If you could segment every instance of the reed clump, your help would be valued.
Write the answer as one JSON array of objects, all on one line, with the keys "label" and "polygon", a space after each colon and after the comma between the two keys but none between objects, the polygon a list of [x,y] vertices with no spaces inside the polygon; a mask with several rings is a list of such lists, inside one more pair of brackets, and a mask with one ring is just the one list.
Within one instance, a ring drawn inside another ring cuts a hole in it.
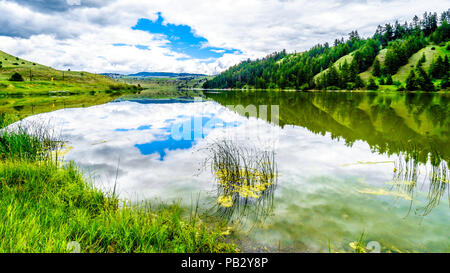
[{"label": "reed clump", "polygon": [[275,152],[272,150],[264,150],[252,145],[240,145],[233,141],[229,140],[222,140],[215,142],[208,146],[209,157],[207,159],[213,173],[217,188],[217,203],[219,213],[229,219],[235,214],[239,216],[251,214],[257,218],[263,218],[272,212],[273,208],[273,195],[277,185],[277,167],[275,159]]}]

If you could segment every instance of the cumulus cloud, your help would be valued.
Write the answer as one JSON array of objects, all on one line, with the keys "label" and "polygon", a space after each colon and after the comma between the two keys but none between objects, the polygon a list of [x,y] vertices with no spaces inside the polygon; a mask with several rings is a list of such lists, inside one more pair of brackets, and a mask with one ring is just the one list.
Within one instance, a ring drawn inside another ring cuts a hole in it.
[{"label": "cumulus cloud", "polygon": [[[363,36],[373,35],[377,25],[398,20],[402,21],[409,20],[416,14],[421,15],[424,11],[441,12],[449,7],[450,1],[446,0],[395,0],[391,1],[371,0],[364,1],[360,0],[347,1],[333,0],[319,1],[291,0],[257,0],[241,1],[219,0],[213,2],[194,0],[190,1],[170,0],[162,1],[112,0],[108,1],[86,0],[73,1],[63,0],[41,1],[15,0],[0,0],[0,50],[61,69],[69,67],[74,70],[86,70],[94,72],[113,72],[128,73],[142,71],[167,71],[215,74],[245,59],[262,57],[277,50],[300,51],[305,50],[318,43],[330,42],[356,29]],[[202,59],[171,49],[170,43],[173,38],[162,34],[132,29],[142,17],[154,21],[158,20],[158,12],[164,19],[164,24],[189,26],[195,36],[202,37],[207,41],[204,46],[221,55],[218,58]],[[115,47],[114,44],[122,44],[126,46]]]}]

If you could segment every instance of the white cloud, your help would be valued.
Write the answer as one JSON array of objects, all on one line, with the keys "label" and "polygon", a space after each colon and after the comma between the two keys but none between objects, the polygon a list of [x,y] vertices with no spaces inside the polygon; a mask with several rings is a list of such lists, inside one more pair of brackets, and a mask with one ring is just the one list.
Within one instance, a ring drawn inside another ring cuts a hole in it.
[{"label": "white cloud", "polygon": [[[87,70],[93,72],[113,72],[164,71],[202,73],[217,73],[246,58],[262,57],[277,50],[300,51],[305,50],[318,43],[331,42],[357,28],[362,36],[372,35],[377,25],[388,22],[409,20],[415,14],[420,15],[425,11],[440,12],[449,8],[450,1],[437,0],[423,1],[419,0],[373,1],[339,1],[335,0],[317,1],[288,1],[266,0],[232,1],[227,0],[207,1],[177,1],[173,0],[159,1],[118,0],[104,2],[102,7],[94,0],[84,7],[85,1],[80,1],[80,5],[62,7],[55,11],[45,12],[50,7],[21,4],[28,1],[12,1],[0,0],[0,50],[28,59],[58,68],[70,68],[74,70]],[[161,12],[167,23],[189,25],[197,35],[204,37],[209,41],[209,45],[216,48],[239,49],[243,54],[226,54],[221,58],[207,61],[187,58],[182,54],[170,50],[165,37],[131,29],[139,18],[157,19],[156,12]],[[133,46],[115,47],[111,44],[143,45],[148,46],[150,50],[140,49]]]}]

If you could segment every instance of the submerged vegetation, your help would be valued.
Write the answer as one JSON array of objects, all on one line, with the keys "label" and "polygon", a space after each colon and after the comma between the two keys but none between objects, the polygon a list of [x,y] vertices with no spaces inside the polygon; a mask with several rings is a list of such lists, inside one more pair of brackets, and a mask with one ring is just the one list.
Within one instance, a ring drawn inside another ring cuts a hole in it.
[{"label": "submerged vegetation", "polygon": [[216,181],[217,187],[217,196],[218,212],[223,218],[231,220],[240,218],[244,215],[256,218],[257,221],[262,221],[273,211],[273,196],[277,183],[277,169],[274,151],[264,150],[251,146],[241,146],[230,140],[215,141],[207,148],[209,155],[206,161],[210,166]]},{"label": "submerged vegetation", "polygon": [[[80,245],[80,252],[100,252],[104,253],[125,252],[236,252],[234,245],[224,243],[222,234],[226,227],[220,222],[205,224],[197,214],[186,215],[185,209],[176,204],[153,207],[146,203],[135,205],[120,202],[116,195],[102,192],[92,186],[80,172],[73,163],[63,164],[54,157],[54,151],[60,141],[55,139],[45,130],[32,130],[20,126],[13,130],[3,130],[0,139],[0,252],[71,252],[70,241]],[[2,115],[2,127],[15,120],[7,115]]]}]

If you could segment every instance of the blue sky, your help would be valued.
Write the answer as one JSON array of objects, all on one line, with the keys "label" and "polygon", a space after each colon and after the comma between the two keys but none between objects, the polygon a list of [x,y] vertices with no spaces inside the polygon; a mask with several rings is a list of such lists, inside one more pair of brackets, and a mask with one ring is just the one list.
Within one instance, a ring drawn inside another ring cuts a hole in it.
[{"label": "blue sky", "polygon": [[[225,53],[234,54],[243,54],[239,49],[232,49],[212,47],[208,46],[208,40],[203,37],[195,35],[193,29],[187,25],[177,25],[169,23],[165,23],[163,18],[161,12],[157,12],[158,18],[154,21],[144,18],[140,18],[135,26],[132,27],[133,30],[139,30],[146,31],[153,34],[160,34],[165,35],[168,41],[170,42],[168,46],[170,50],[187,55],[191,58],[200,59],[221,58]],[[141,45],[134,45],[140,49],[148,49],[148,47]]]}]

